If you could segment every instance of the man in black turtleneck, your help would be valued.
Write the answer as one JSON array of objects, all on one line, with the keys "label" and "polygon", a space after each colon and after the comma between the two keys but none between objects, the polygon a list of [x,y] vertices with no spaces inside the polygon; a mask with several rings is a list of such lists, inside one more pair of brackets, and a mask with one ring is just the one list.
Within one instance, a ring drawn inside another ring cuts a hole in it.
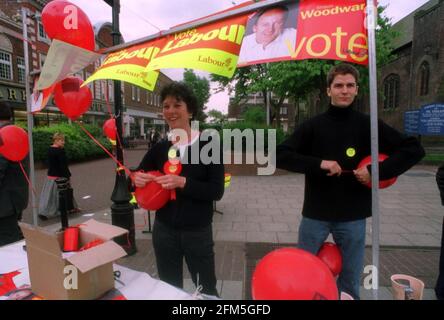
[{"label": "man in black turtleneck", "polygon": [[[339,64],[331,69],[327,77],[327,94],[332,99],[327,111],[301,124],[287,140],[277,147],[277,168],[305,174],[305,189],[302,219],[299,229],[298,247],[316,254],[330,233],[341,251],[343,260],[343,267],[338,279],[338,290],[352,295],[355,299],[359,299],[360,276],[363,270],[366,228],[366,218],[371,217],[371,189],[364,185],[371,181],[371,165],[356,169],[360,161],[371,153],[370,117],[353,109],[353,103],[358,92],[359,72],[350,64]],[[416,164],[424,155],[424,151],[416,138],[406,136],[379,120],[379,152],[389,156],[380,166],[380,179],[383,180],[398,176]]]}]

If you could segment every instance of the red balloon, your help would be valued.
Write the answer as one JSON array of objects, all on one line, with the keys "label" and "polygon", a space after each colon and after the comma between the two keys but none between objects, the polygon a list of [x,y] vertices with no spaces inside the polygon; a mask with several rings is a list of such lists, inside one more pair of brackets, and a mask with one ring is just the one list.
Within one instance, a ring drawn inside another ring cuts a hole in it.
[{"label": "red balloon", "polygon": [[[386,188],[392,185],[396,182],[397,178],[393,176],[393,178],[385,180],[380,180],[379,183],[379,188],[382,189]],[[359,163],[358,168],[371,164],[371,156],[367,156]],[[384,154],[379,154],[378,157],[378,162],[383,162],[386,158],[387,160],[388,156]],[[365,184],[365,185],[370,188],[372,187],[371,180],[369,183]]]},{"label": "red balloon", "polygon": [[27,132],[23,129],[14,125],[8,125],[1,128],[0,131],[0,140],[2,141],[2,145],[0,147],[0,153],[6,158],[11,161],[15,161],[17,162],[23,160],[29,152],[29,144]]},{"label": "red balloon", "polygon": [[88,86],[80,87],[83,82],[80,78],[74,77],[67,77],[67,78],[57,83],[54,90],[54,102],[65,115],[72,120],[75,120],[88,110],[91,104],[92,100],[92,95],[90,90]]},{"label": "red balloon", "polygon": [[112,140],[116,140],[117,133],[116,120],[114,118],[106,120],[103,126],[103,131],[105,135],[106,136],[110,139]]},{"label": "red balloon", "polygon": [[77,6],[67,1],[59,0],[50,2],[42,9],[42,23],[49,38],[53,39],[57,39],[88,50],[93,51],[95,50],[95,40],[93,28],[87,15]]},{"label": "red balloon", "polygon": [[319,258],[312,254],[303,250],[294,248],[283,248],[275,250],[263,257],[257,265],[252,278],[252,295],[254,300],[338,300],[338,291],[334,277],[328,268]]},{"label": "red balloon", "polygon": [[340,250],[336,244],[329,242],[325,242],[319,251],[317,255],[328,267],[332,273],[335,277],[341,272],[342,268],[342,256]]},{"label": "red balloon", "polygon": [[[136,188],[135,192],[135,196],[137,200],[138,205],[143,208],[149,210],[157,210],[163,207],[170,199],[170,190],[163,189],[161,185],[153,181],[148,183],[142,188]],[[163,176],[159,171],[151,171],[147,173],[157,176]]]}]

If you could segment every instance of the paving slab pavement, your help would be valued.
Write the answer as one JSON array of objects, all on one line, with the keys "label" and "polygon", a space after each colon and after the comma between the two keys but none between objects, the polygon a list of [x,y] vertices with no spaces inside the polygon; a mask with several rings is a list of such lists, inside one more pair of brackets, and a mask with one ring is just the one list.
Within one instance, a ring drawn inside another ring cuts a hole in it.
[{"label": "paving slab pavement", "polygon": [[[216,203],[216,207],[219,212],[214,214],[213,230],[215,241],[218,283],[223,299],[249,299],[248,275],[247,266],[250,246],[263,246],[296,245],[303,199],[303,174],[286,174],[274,176],[233,176],[230,187],[226,191],[222,200]],[[437,266],[444,209],[441,204],[435,180],[436,167],[424,166],[417,166],[398,178],[397,183],[391,187],[380,191],[380,216],[381,272],[386,276],[395,273],[405,273],[422,279],[426,284],[425,299],[434,299],[432,288],[437,276]],[[135,255],[124,259],[123,264],[156,277],[155,262],[152,250],[150,233],[143,233],[149,230],[146,210],[136,209],[135,214],[136,235],[138,251]],[[92,217],[100,221],[111,223],[111,209],[95,210],[86,210],[82,214],[71,217],[71,224],[76,224]],[[381,283],[380,299],[389,299],[389,283]],[[372,232],[371,219],[368,219],[366,243],[371,246]],[[190,292],[194,290],[185,267],[185,289]],[[55,219],[42,223],[49,228],[58,228],[59,224]],[[369,252],[369,247],[366,253],[366,264],[371,264]],[[363,294],[363,299],[372,298],[367,289]],[[152,223],[155,218],[155,213],[151,213]]]}]

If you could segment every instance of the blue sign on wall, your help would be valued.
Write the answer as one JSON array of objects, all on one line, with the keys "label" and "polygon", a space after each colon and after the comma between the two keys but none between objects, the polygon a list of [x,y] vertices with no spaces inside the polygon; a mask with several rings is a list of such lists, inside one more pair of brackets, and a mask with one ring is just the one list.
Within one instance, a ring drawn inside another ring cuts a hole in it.
[{"label": "blue sign on wall", "polygon": [[424,135],[439,135],[444,136],[444,104],[433,104],[431,105],[423,106],[420,111],[419,128],[419,134]]},{"label": "blue sign on wall", "polygon": [[418,135],[419,133],[419,125],[420,111],[418,110],[414,110],[412,111],[406,111],[404,114],[404,132],[407,134],[414,135]]}]

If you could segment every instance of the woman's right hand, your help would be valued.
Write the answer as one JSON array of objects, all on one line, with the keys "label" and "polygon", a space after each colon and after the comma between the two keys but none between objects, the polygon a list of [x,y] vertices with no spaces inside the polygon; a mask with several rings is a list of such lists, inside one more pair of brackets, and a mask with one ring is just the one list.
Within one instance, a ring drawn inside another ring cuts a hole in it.
[{"label": "woman's right hand", "polygon": [[144,173],[143,171],[133,172],[133,179],[134,185],[139,188],[143,187],[148,183],[154,180],[155,176],[148,173]]}]

